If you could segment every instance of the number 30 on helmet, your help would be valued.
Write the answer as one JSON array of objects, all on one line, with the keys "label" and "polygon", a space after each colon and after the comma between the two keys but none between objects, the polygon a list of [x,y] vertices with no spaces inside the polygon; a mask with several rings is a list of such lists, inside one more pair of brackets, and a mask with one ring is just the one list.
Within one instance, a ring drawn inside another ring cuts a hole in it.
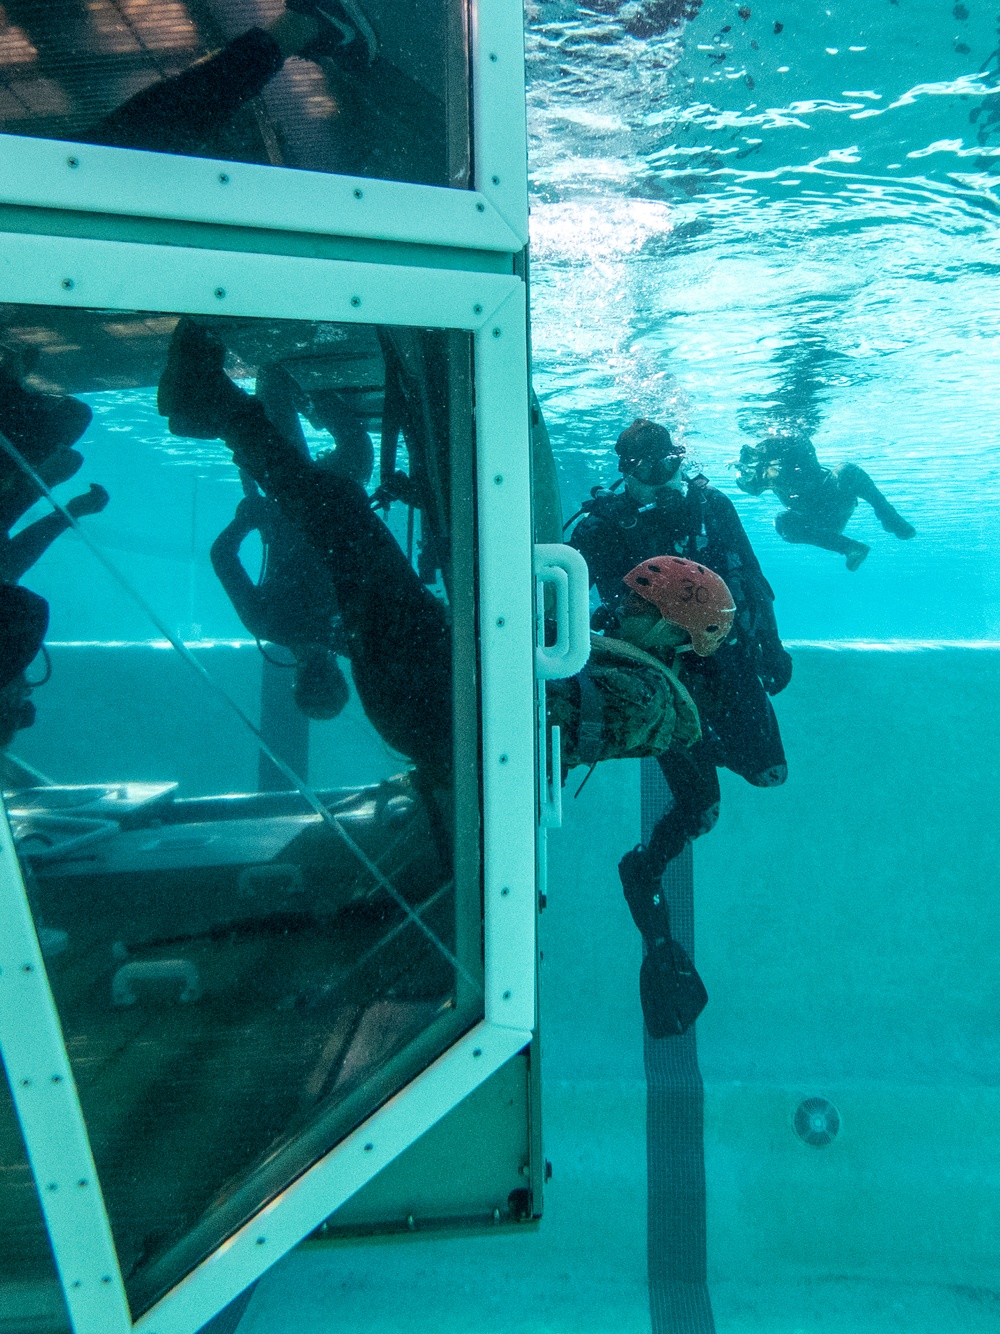
[{"label": "number 30 on helmet", "polygon": [[624,582],[640,597],[654,606],[665,619],[689,632],[694,653],[704,657],[713,654],[729,635],[736,609],[730,590],[720,576],[703,565],[680,557],[662,556],[644,561],[625,575]]}]

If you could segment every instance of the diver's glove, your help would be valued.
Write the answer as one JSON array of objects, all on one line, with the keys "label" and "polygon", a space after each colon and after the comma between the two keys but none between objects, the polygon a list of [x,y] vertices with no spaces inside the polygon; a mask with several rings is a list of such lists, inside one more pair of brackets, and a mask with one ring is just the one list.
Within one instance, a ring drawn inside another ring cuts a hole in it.
[{"label": "diver's glove", "polygon": [[759,675],[763,686],[768,695],[773,696],[778,694],[788,686],[792,677],[793,661],[790,655],[784,648],[778,648],[767,655],[760,664]]}]

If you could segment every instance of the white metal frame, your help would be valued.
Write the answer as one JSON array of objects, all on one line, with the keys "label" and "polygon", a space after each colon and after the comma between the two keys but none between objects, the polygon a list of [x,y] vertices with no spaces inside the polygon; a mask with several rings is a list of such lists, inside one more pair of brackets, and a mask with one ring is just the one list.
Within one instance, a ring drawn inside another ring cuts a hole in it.
[{"label": "white metal frame", "polygon": [[131,1322],[75,1088],[5,819],[0,834],[0,1042],[76,1334],[192,1334],[421,1134],[529,1041],[535,1018],[535,722],[533,702],[534,637],[525,291],[520,279],[498,275],[219,252],[67,238],[7,235],[0,250],[0,302],[460,328],[475,334],[475,360],[485,893],[486,1019],[271,1203],[136,1323]]},{"label": "white metal frame", "polygon": [[526,145],[522,9],[510,0],[471,0],[471,28],[474,189],[465,191],[273,167],[0,134],[0,203],[142,217],[151,217],[517,253],[527,242]]}]

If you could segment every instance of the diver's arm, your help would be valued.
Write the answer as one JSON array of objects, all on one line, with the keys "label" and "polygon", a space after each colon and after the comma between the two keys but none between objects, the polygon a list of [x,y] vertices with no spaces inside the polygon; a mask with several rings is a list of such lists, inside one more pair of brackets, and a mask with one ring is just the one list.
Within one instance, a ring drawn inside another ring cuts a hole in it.
[{"label": "diver's arm", "polygon": [[627,590],[622,582],[622,577],[629,567],[621,570],[622,558],[618,548],[620,544],[618,537],[620,530],[616,523],[600,514],[589,513],[579,522],[567,542],[582,554],[587,564],[590,587],[596,586],[602,602],[609,607],[615,607]]},{"label": "diver's arm", "polygon": [[23,576],[40,558],[52,543],[70,526],[69,521],[59,511],[44,517],[29,525],[6,543],[0,551],[0,579],[8,583],[17,583]]},{"label": "diver's arm", "polygon": [[109,494],[103,486],[92,483],[87,491],[70,499],[65,507],[69,517],[58,511],[49,514],[29,525],[4,545],[0,559],[0,570],[5,581],[15,583],[36,563],[52,543],[71,526],[71,520],[102,512],[109,502]]},{"label": "diver's arm", "polygon": [[210,550],[210,558],[214,570],[242,624],[254,637],[265,637],[258,633],[266,613],[266,599],[260,588],[250,579],[238,555],[243,542],[256,525],[247,526],[246,517],[238,512],[236,517],[216,538]]},{"label": "diver's arm", "polygon": [[791,679],[792,661],[782,644],[774,609],[774,594],[764,574],[734,505],[723,493],[714,490],[710,498],[715,508],[717,521],[724,535],[727,547],[738,557],[740,564],[740,582],[751,620],[751,637],[760,651],[759,674],[766,690],[773,695],[785,688]]},{"label": "diver's arm", "polygon": [[745,472],[738,471],[736,477],[736,484],[743,493],[753,496],[760,496],[770,489],[770,484],[761,474],[759,470]]}]

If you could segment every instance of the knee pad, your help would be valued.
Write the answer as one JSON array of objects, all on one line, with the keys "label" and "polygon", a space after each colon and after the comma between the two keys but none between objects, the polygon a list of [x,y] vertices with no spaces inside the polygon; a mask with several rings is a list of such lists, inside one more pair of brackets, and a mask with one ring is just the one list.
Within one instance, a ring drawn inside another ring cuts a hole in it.
[{"label": "knee pad", "polygon": [[779,764],[750,775],[747,781],[752,785],[763,788],[776,787],[784,784],[788,773],[787,764]]}]

